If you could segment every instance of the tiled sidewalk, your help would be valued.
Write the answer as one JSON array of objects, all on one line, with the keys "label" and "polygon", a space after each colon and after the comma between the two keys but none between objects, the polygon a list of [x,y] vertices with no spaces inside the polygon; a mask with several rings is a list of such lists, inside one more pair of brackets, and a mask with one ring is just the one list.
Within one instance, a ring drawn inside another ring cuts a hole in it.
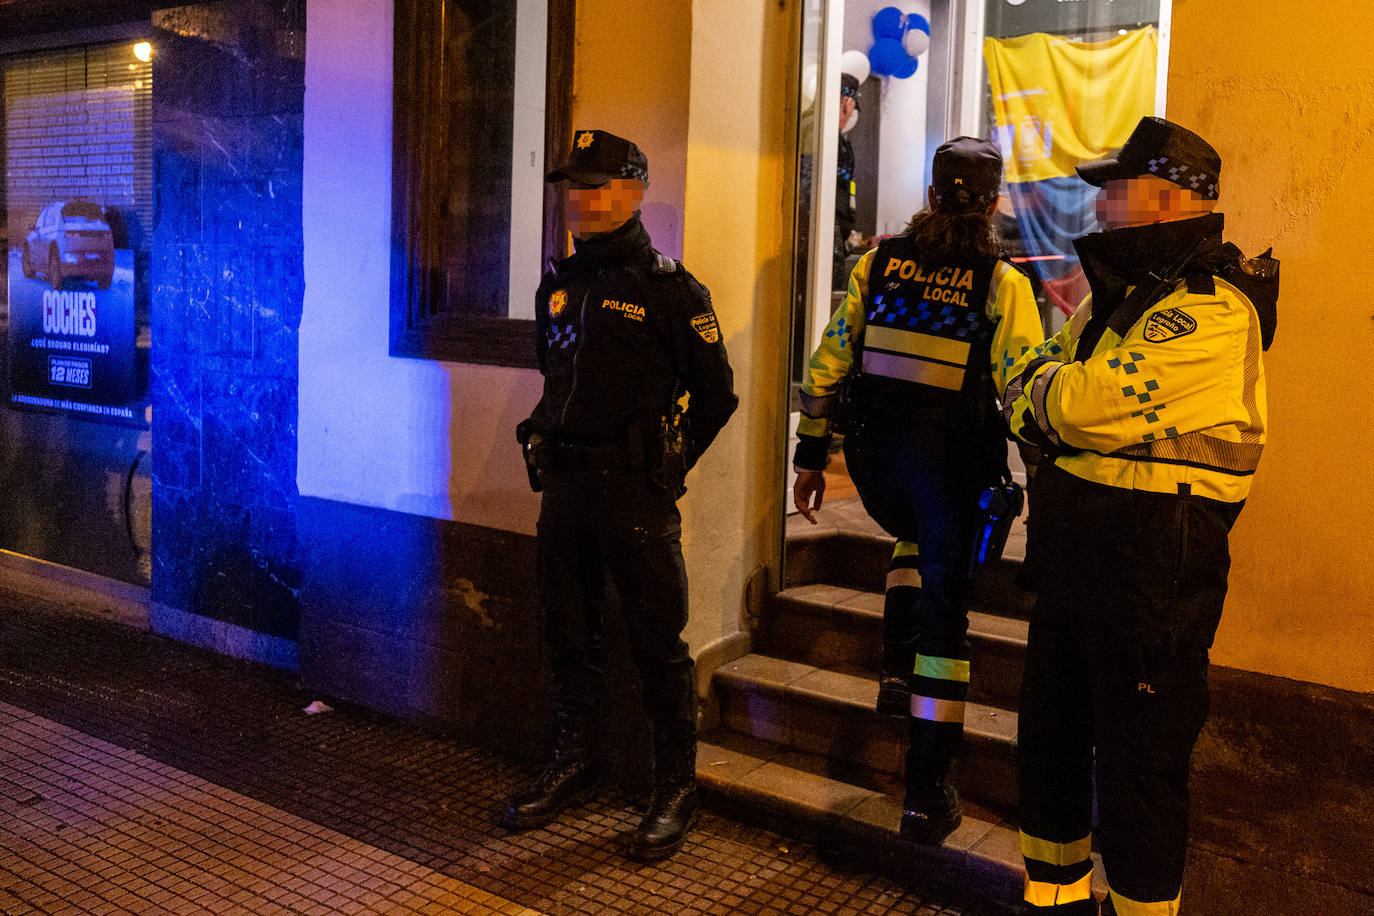
[{"label": "tiled sidewalk", "polygon": [[260,914],[389,912],[539,915],[530,909],[252,799],[46,719],[0,703],[0,794],[7,823],[0,827],[0,910],[6,914],[152,912],[179,914],[236,911]]},{"label": "tiled sidewalk", "polygon": [[312,700],[287,677],[104,622],[53,614],[0,601],[0,913],[265,913],[662,914],[950,914],[1000,914],[1001,907],[949,888],[918,885],[914,879],[871,874],[863,866],[731,819],[728,811],[708,810],[682,852],[660,866],[637,866],[617,851],[636,820],[628,802],[611,788],[547,829],[511,835],[493,825],[492,811],[526,767],[417,727],[351,709],[309,718],[301,709]]}]

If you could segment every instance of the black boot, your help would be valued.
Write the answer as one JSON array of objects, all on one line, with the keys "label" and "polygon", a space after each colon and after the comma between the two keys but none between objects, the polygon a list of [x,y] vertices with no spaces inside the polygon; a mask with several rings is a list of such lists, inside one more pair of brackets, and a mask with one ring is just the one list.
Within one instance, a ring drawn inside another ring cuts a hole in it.
[{"label": "black boot", "polygon": [[924,845],[938,845],[960,825],[962,818],[962,807],[957,791],[947,782],[942,782],[920,798],[914,798],[908,793],[900,826],[900,834],[905,838]]},{"label": "black boot", "polygon": [[876,705],[876,711],[881,715],[895,717],[906,717],[910,715],[912,691],[910,676],[890,673],[886,670],[879,674],[879,684]]},{"label": "black boot", "polygon": [[591,717],[585,711],[571,708],[572,704],[555,698],[555,738],[553,759],[539,774],[517,787],[498,817],[498,823],[509,830],[525,830],[543,826],[553,820],[578,795],[592,788],[597,781],[598,773],[591,747]]},{"label": "black boot", "polygon": [[658,861],[674,855],[683,845],[687,835],[695,824],[699,813],[699,794],[694,777],[691,781],[661,783],[655,787],[649,810],[635,832],[626,854],[630,858],[643,862]]},{"label": "black boot", "polygon": [[637,861],[652,862],[670,857],[681,848],[689,832],[695,824],[699,813],[699,796],[695,775],[695,737],[689,745],[667,754],[656,754],[655,786],[648,811],[636,830],[626,854]]},{"label": "black boot", "polygon": [[501,826],[511,830],[525,830],[543,826],[553,820],[578,795],[593,787],[597,780],[596,767],[588,757],[556,758],[538,775],[519,786],[508,801],[498,820]]}]

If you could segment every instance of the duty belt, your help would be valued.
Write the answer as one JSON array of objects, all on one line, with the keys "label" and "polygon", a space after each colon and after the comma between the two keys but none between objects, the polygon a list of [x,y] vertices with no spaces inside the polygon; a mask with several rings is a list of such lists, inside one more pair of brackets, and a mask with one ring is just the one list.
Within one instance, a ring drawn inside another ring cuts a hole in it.
[{"label": "duty belt", "polygon": [[559,439],[553,443],[552,450],[554,465],[557,470],[578,471],[592,471],[642,468],[646,466],[644,445],[638,436],[628,435],[625,442],[591,445]]}]

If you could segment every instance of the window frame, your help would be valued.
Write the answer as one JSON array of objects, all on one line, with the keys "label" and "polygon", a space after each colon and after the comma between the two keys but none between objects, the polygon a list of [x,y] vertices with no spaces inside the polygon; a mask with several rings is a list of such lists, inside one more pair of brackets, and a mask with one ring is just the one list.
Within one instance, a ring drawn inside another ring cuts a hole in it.
[{"label": "window frame", "polygon": [[[433,291],[422,282],[422,253],[440,243],[438,224],[422,216],[433,211],[433,202],[424,201],[413,153],[419,136],[408,127],[416,123],[416,84],[420,74],[438,69],[433,42],[422,42],[417,25],[423,12],[436,6],[424,0],[396,0],[393,75],[392,237],[389,352],[391,356],[523,368],[537,368],[534,320],[468,315],[459,310],[433,309]],[[545,163],[554,162],[565,153],[571,139],[572,80],[575,33],[575,0],[548,0],[544,143]],[[566,227],[556,187],[544,186],[541,264],[565,254]]]}]

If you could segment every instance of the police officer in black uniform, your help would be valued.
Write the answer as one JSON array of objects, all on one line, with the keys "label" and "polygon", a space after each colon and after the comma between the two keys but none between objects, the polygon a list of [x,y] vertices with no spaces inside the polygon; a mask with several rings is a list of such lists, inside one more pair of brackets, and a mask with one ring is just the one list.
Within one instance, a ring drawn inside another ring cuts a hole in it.
[{"label": "police officer in black uniform", "polygon": [[845,291],[850,271],[847,266],[849,251],[848,238],[855,228],[857,220],[857,188],[855,178],[856,161],[853,147],[848,135],[853,126],[851,120],[856,124],[859,110],[859,81],[853,74],[842,73],[841,80],[840,130],[837,146],[837,162],[833,258],[832,263],[832,290]]},{"label": "police officer in black uniform", "polygon": [[555,736],[552,762],[509,800],[500,821],[514,830],[548,823],[597,777],[591,738],[604,683],[601,612],[604,576],[609,574],[618,591],[652,729],[655,771],[652,801],[627,853],[640,861],[664,858],[679,850],[697,815],[695,665],[680,635],[689,615],[677,500],[683,491],[683,479],[737,407],[731,371],[708,291],[677,262],[655,251],[638,213],[648,179],[646,158],[634,143],[600,130],[577,131],[569,159],[546,178],[567,183],[566,211],[576,253],[552,265],[536,293],[537,362],[545,378],[543,393],[531,416],[518,428],[533,486],[544,491],[538,526],[538,581],[552,671]]}]

